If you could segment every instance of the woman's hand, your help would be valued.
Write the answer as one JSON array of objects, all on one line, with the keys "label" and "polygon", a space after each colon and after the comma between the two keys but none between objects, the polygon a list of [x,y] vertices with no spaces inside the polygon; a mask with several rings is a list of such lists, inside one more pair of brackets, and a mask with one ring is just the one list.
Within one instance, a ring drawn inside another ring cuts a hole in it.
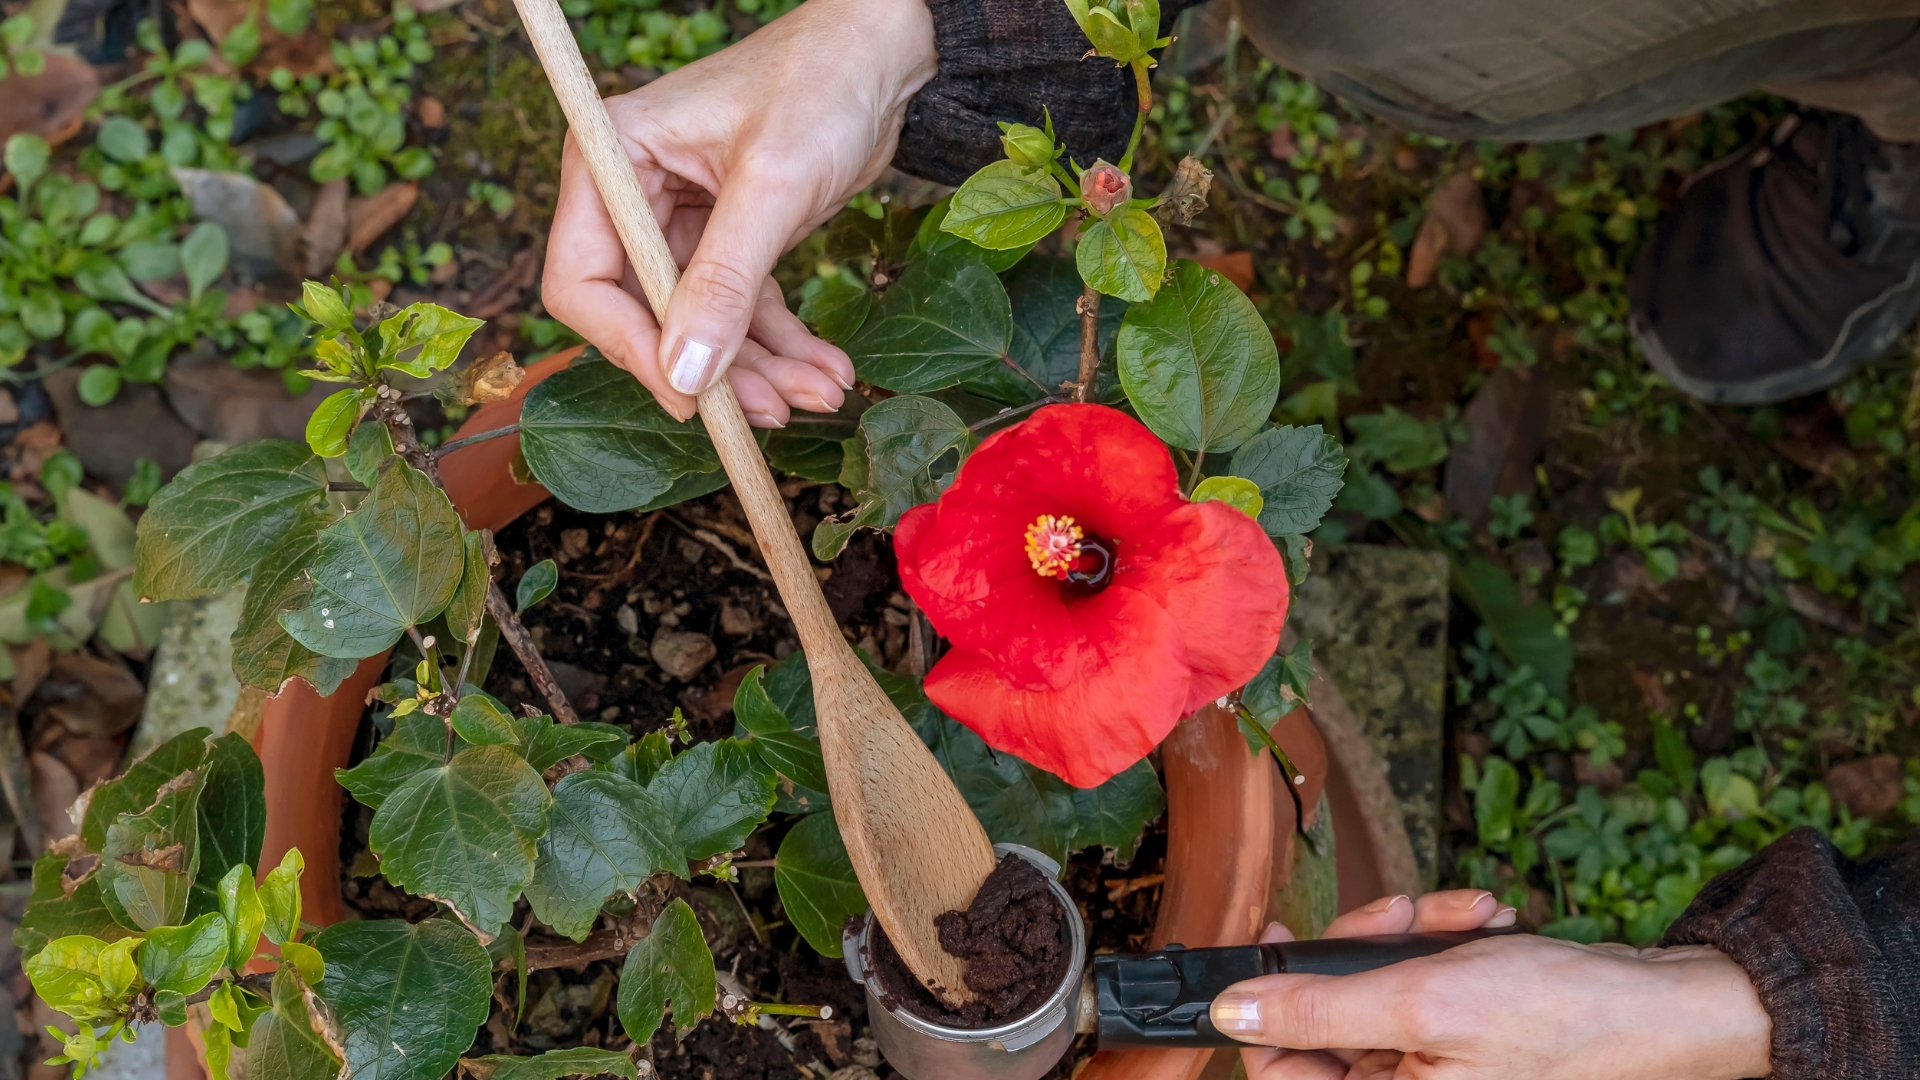
[{"label": "woman's hand", "polygon": [[[1350,976],[1276,975],[1241,983],[1214,1000],[1211,1015],[1219,1030],[1263,1047],[1242,1051],[1250,1080],[1455,1080],[1505,1078],[1540,1080],[1727,1080],[1768,1074],[1770,1022],[1742,968],[1711,948],[1637,949],[1615,945],[1586,946],[1527,934],[1478,940],[1436,955]],[[1333,922],[1327,937],[1512,926],[1515,913],[1484,892],[1456,891],[1380,900]],[[1284,928],[1275,926],[1265,940],[1290,940]]]},{"label": "woman's hand", "polygon": [[781,427],[793,406],[820,412],[838,408],[854,374],[844,352],[815,338],[787,309],[769,273],[778,257],[875,179],[893,154],[907,101],[936,69],[931,16],[920,0],[812,0],[733,46],[606,103],[648,199],[684,273],[662,324],[646,306],[600,197],[570,135],[564,150],[560,192],[544,273],[544,303],[549,311],[642,381],[674,416],[685,420],[695,412],[694,396],[725,372],[751,423]]}]

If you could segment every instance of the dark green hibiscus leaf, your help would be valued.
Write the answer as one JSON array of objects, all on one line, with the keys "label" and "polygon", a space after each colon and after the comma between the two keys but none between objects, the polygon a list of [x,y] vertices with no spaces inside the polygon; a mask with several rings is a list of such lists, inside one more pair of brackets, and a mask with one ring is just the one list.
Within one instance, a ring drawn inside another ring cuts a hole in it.
[{"label": "dark green hibiscus leaf", "polygon": [[736,719],[748,735],[744,740],[768,766],[783,777],[806,788],[823,791],[828,785],[818,735],[810,731],[796,731],[787,717],[771,699],[763,683],[764,667],[755,667],[747,675],[736,692],[734,711]]},{"label": "dark green hibiscus leaf", "polygon": [[768,814],[774,802],[776,777],[742,741],[730,739],[695,744],[663,765],[647,786],[673,820],[675,841],[687,861],[696,861],[737,849]]},{"label": "dark green hibiscus leaf", "polygon": [[162,787],[152,805],[139,814],[122,813],[108,826],[98,871],[104,903],[124,925],[141,930],[184,923],[200,859],[197,807],[202,781],[201,772],[188,771]]},{"label": "dark green hibiscus leaf", "polygon": [[[1011,303],[1013,333],[1007,353],[1011,364],[1002,364],[968,381],[963,388],[1006,405],[1021,405],[1058,392],[1061,384],[1078,379],[1080,344],[1080,317],[1075,306],[1083,294],[1083,284],[1071,258],[1031,256],[1002,277]],[[1102,298],[1096,341],[1103,356],[1109,356],[1127,304],[1115,297]],[[1102,363],[1096,387],[1097,400],[1110,402],[1119,399],[1119,384],[1111,363]]]},{"label": "dark green hibiscus leaf", "polygon": [[330,694],[358,667],[358,660],[321,656],[296,641],[281,624],[280,616],[307,608],[312,598],[312,584],[307,572],[319,555],[319,533],[337,519],[333,513],[317,510],[303,514],[282,534],[255,571],[247,591],[240,619],[230,639],[235,676],[245,685],[276,694],[290,678],[304,678],[323,696]]},{"label": "dark green hibiscus leaf", "polygon": [[1011,337],[1011,312],[1004,288],[986,264],[960,255],[941,254],[912,265],[878,302],[864,325],[845,346],[860,378],[899,393],[921,393],[959,384],[1001,363]]},{"label": "dark green hibiscus leaf", "polygon": [[1211,453],[1235,450],[1259,429],[1273,409],[1279,390],[1279,359],[1273,338],[1251,301],[1219,273],[1180,259],[1170,279],[1149,302],[1133,304],[1126,313],[1115,347],[1121,384],[1143,422],[1157,435],[1174,446]]},{"label": "dark green hibiscus leaf", "polygon": [[541,772],[575,755],[583,755],[593,762],[604,761],[620,752],[627,744],[628,732],[626,728],[608,724],[586,722],[564,725],[555,723],[550,716],[542,714],[534,717],[518,718],[513,721],[519,733],[522,753],[534,769]]},{"label": "dark green hibiscus leaf", "polygon": [[457,588],[464,569],[461,523],[446,495],[422,473],[396,458],[391,460],[358,508],[319,533],[317,554],[309,573],[314,586],[308,607],[281,616],[281,624],[302,645],[321,655],[356,659],[376,655],[391,647],[408,628],[424,623],[445,609]]},{"label": "dark green hibiscus leaf", "polygon": [[445,722],[439,718],[416,712],[394,720],[394,729],[364,761],[350,769],[336,770],[335,779],[361,803],[378,810],[386,797],[419,772],[445,764],[451,754],[467,744],[456,739],[450,747]]},{"label": "dark green hibiscus leaf", "polygon": [[816,951],[830,958],[842,957],[841,929],[845,922],[870,907],[854,872],[837,825],[830,811],[808,815],[796,824],[782,841],[775,859],[775,882],[789,921]]},{"label": "dark green hibiscus leaf", "polygon": [[[826,521],[817,527],[812,543],[817,558],[835,558],[858,527],[891,528],[908,509],[937,498],[943,485],[972,445],[972,432],[953,410],[941,402],[919,395],[901,395],[881,401],[861,415],[860,438],[849,442],[860,447],[858,468],[842,473],[860,504],[848,519]],[[851,450],[848,464],[856,464]]]},{"label": "dark green hibiscus leaf", "polygon": [[264,838],[266,819],[263,769],[249,742],[235,732],[211,741],[200,768],[201,792],[197,805],[199,861],[188,911],[189,918],[220,910],[219,882],[236,865],[258,866]]},{"label": "dark green hibiscus leaf", "polygon": [[1124,865],[1132,860],[1136,843],[1147,825],[1165,811],[1165,794],[1150,762],[1143,760],[1095,788],[1072,790],[1074,814],[1068,847],[1073,850],[1096,846],[1114,848],[1117,863]]},{"label": "dark green hibiscus leaf", "polygon": [[419,771],[385,799],[373,817],[368,846],[381,860],[381,871],[388,880],[410,892],[448,903],[475,929],[491,937],[511,915],[514,902],[533,877],[538,838],[546,832],[550,797],[545,784],[513,747],[483,746],[461,750],[448,763]]},{"label": "dark green hibiscus leaf", "polygon": [[977,259],[997,274],[1005,272],[1019,263],[1033,247],[1031,243],[1002,250],[991,250],[943,229],[945,219],[954,198],[949,194],[928,208],[909,249],[906,261],[910,263],[923,258],[959,255]]},{"label": "dark green hibiscus leaf", "polygon": [[1319,425],[1307,427],[1282,427],[1263,430],[1236,451],[1230,467],[1233,474],[1251,481],[1259,487],[1263,506],[1258,521],[1270,535],[1305,534],[1318,527],[1342,487],[1347,458],[1337,439],[1325,433]]},{"label": "dark green hibiscus leaf", "polygon": [[[314,1028],[313,1013],[306,998],[307,991],[293,965],[281,965],[275,973],[272,984],[272,1007],[254,1021],[246,1042],[245,1073],[248,1080],[337,1080],[341,1073],[341,1061],[332,1051],[323,1035]],[[342,926],[362,926],[368,924],[348,923]]]},{"label": "dark green hibiscus leaf", "polygon": [[844,269],[831,276],[811,278],[802,286],[798,316],[822,339],[842,345],[864,322],[872,302],[872,293],[866,282]]},{"label": "dark green hibiscus leaf", "polygon": [[348,1073],[356,1080],[440,1080],[451,1070],[487,1018],[492,986],[492,962],[474,934],[447,919],[430,919],[417,925],[398,920],[347,922],[328,927],[311,940],[326,961],[326,976],[315,990],[333,1012],[341,1034]]},{"label": "dark green hibiscus leaf", "polygon": [[183,773],[198,766],[207,753],[207,741],[211,734],[206,728],[196,728],[170,739],[138,760],[119,777],[99,784],[94,789],[81,825],[81,837],[88,851],[99,852],[104,848],[108,828],[120,813],[139,813],[152,805],[161,786]]},{"label": "dark green hibiscus leaf", "polygon": [[623,1076],[632,1080],[638,1076],[637,1065],[627,1053],[585,1047],[549,1051],[534,1057],[490,1055],[462,1060],[461,1064],[479,1080],[561,1080],[566,1077],[608,1075]]},{"label": "dark green hibiscus leaf", "polygon": [[692,909],[684,899],[674,899],[656,919],[649,936],[631,949],[622,970],[616,1004],[618,1016],[629,1038],[642,1045],[653,1037],[670,1005],[677,1028],[684,1031],[712,1012],[717,992],[714,961]]},{"label": "dark green hibiscus leaf", "polygon": [[83,935],[111,942],[131,935],[133,931],[120,925],[102,901],[98,875],[89,872],[68,896],[63,880],[64,872],[72,856],[58,851],[48,851],[35,860],[32,873],[32,889],[27,910],[13,933],[12,940],[21,951],[23,959],[29,959],[50,941],[61,937]]},{"label": "dark green hibiscus leaf", "polygon": [[610,513],[647,506],[669,494],[677,483],[693,474],[713,474],[721,468],[717,456],[698,418],[683,424],[673,419],[632,375],[606,361],[596,350],[588,349],[564,371],[541,382],[528,394],[521,414],[521,449],[535,477],[566,504],[589,512]]},{"label": "dark green hibiscus leaf", "polygon": [[288,527],[325,497],[327,482],[323,463],[302,444],[278,439],[244,443],[212,458],[188,466],[156,494],[137,526],[134,588],[141,597],[156,601],[195,598],[245,580]]},{"label": "dark green hibiscus leaf", "polygon": [[538,841],[538,859],[533,880],[525,893],[536,917],[556,931],[577,941],[586,938],[603,903],[615,893],[633,893],[655,871],[685,875],[686,861],[679,851],[667,810],[648,789],[612,772],[586,771],[569,774],[554,786],[548,833]]}]

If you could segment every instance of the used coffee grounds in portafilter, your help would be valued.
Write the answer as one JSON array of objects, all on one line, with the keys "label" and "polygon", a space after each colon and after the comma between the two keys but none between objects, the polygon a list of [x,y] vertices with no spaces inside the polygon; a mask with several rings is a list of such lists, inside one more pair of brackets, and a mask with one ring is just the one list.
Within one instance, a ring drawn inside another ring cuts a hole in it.
[{"label": "used coffee grounds in portafilter", "polygon": [[1071,946],[1064,934],[1065,915],[1042,870],[1020,856],[1008,854],[987,878],[966,910],[948,911],[935,919],[942,948],[967,962],[965,982],[976,997],[955,1012],[937,1000],[908,970],[876,922],[869,932],[869,955],[882,990],[881,1004],[888,1009],[902,1009],[922,1018],[949,1027],[978,1029],[1015,1021],[1036,1010],[1060,985],[1071,962]]}]

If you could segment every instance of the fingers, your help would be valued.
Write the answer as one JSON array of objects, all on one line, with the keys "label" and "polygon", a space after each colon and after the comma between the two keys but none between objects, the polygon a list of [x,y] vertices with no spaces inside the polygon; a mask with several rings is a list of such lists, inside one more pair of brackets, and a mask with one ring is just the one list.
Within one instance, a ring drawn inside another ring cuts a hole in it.
[{"label": "fingers", "polygon": [[1242,1050],[1242,1060],[1248,1080],[1347,1080],[1348,1065],[1330,1053],[1315,1051],[1299,1051],[1265,1047],[1250,1047]]},{"label": "fingers", "polygon": [[1460,931],[1485,928],[1501,928],[1513,926],[1517,920],[1517,911],[1498,902],[1491,893],[1475,890],[1452,890],[1425,894],[1413,902],[1414,916],[1411,929],[1416,932],[1445,931]]},{"label": "fingers", "polygon": [[744,368],[762,377],[788,406],[812,412],[832,413],[844,402],[845,393],[832,379],[815,367],[789,357],[769,354],[750,338],[738,355],[733,366],[737,369]]},{"label": "fingers", "polygon": [[687,420],[696,408],[690,395],[676,393],[661,374],[655,359],[659,348],[658,326],[651,312],[624,284],[630,277],[625,253],[585,164],[570,136],[564,147],[559,194],[543,278],[543,301],[550,314],[599,348],[612,362],[636,376],[678,420]]},{"label": "fingers", "polygon": [[795,314],[788,310],[776,282],[769,278],[764,281],[749,332],[752,339],[759,342],[775,354],[804,362],[821,371],[842,389],[852,390],[855,372],[845,351],[813,335]]},{"label": "fingers", "polygon": [[672,298],[664,324],[659,362],[670,386],[680,394],[695,395],[712,383],[736,358],[761,305],[761,287],[790,236],[806,222],[811,204],[802,181],[745,167],[726,179],[700,242]]},{"label": "fingers", "polygon": [[1346,937],[1406,933],[1413,929],[1415,905],[1405,894],[1381,898],[1337,918],[1326,927],[1323,937]]},{"label": "fingers", "polygon": [[1271,975],[1239,983],[1214,999],[1209,1013],[1217,1030],[1240,1041],[1301,1050],[1322,1050],[1340,1047],[1398,1048],[1410,1044],[1412,1033],[1401,1019],[1402,1003],[1419,1000],[1420,994],[1416,964],[1402,964],[1346,976]]}]

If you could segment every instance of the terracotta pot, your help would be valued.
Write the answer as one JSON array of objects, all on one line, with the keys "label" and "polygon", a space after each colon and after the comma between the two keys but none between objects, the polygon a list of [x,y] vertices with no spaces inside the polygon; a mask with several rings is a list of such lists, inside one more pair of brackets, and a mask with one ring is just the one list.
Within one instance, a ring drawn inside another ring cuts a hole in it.
[{"label": "terracotta pot", "polygon": [[[1252,942],[1276,911],[1294,861],[1295,806],[1270,755],[1252,756],[1230,713],[1210,707],[1181,723],[1162,748],[1169,811],[1169,850],[1162,903],[1152,941],[1155,947],[1174,940],[1194,947]],[[300,681],[267,702],[255,743],[264,767],[268,822],[261,863],[274,866],[289,848],[299,847],[307,862],[302,884],[305,919],[326,926],[345,917],[339,890],[339,832],[344,794],[332,772],[346,766],[370,690],[381,679],[388,657],[369,657],[335,693],[324,698]],[[544,487],[514,483],[509,470],[519,437],[507,436],[471,445],[440,462],[445,487],[468,527],[499,530],[549,497]],[[1100,1053],[1082,1074],[1082,1080],[1190,1080],[1206,1075],[1215,1056],[1230,1069],[1233,1055],[1202,1051]],[[1329,754],[1303,708],[1276,724],[1275,735],[1307,778],[1300,795],[1310,813],[1328,782]],[[525,395],[535,383],[565,367],[579,351],[575,348],[530,365],[526,378],[508,399],[478,408],[457,433],[463,437],[515,423]],[[1334,813],[1339,863],[1372,861],[1363,830],[1350,824],[1337,805]],[[178,1052],[170,1054],[170,1080],[194,1080],[198,1060]],[[1373,895],[1348,896],[1342,873],[1342,910]]]}]

